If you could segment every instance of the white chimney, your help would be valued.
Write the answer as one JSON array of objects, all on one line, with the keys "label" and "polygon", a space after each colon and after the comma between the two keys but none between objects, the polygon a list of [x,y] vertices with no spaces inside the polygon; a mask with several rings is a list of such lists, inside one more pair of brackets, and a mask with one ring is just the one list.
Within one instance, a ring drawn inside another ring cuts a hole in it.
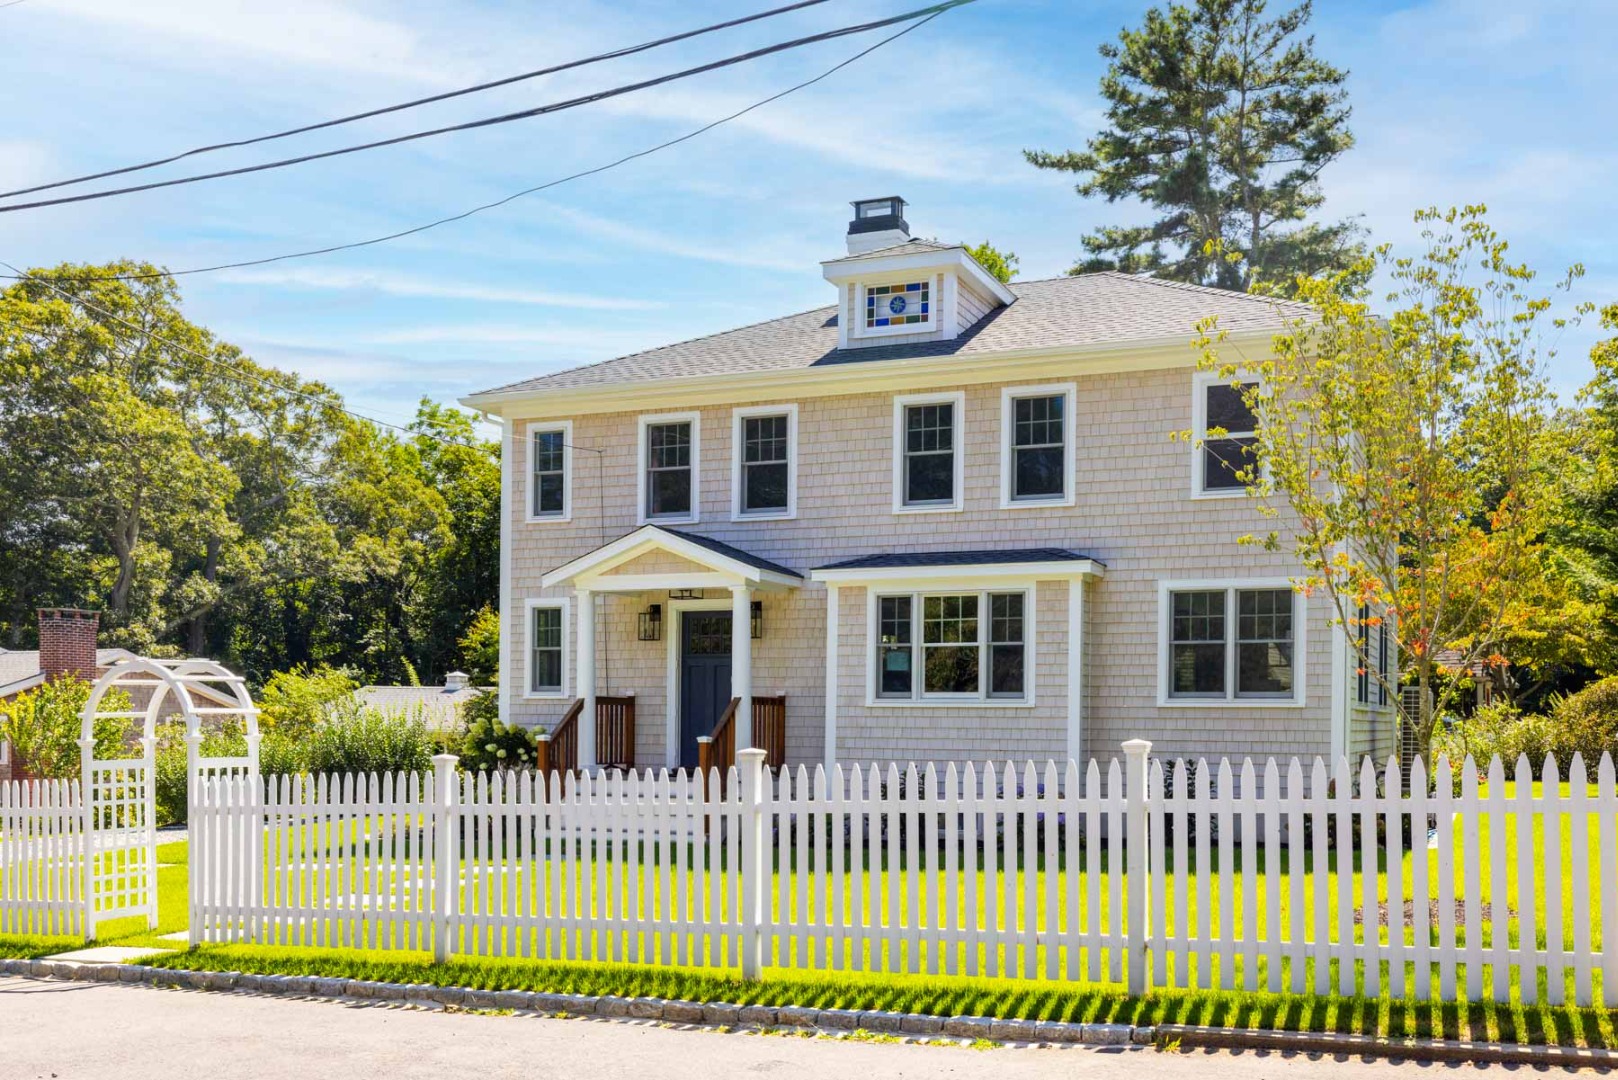
[{"label": "white chimney", "polygon": [[453,671],[446,674],[445,679],[445,690],[454,691],[465,689],[469,684],[469,677],[466,673],[459,671]]},{"label": "white chimney", "polygon": [[903,216],[906,201],[897,196],[853,201],[854,217],[849,224],[847,236],[848,255],[856,255],[908,242],[911,238],[908,225]]}]

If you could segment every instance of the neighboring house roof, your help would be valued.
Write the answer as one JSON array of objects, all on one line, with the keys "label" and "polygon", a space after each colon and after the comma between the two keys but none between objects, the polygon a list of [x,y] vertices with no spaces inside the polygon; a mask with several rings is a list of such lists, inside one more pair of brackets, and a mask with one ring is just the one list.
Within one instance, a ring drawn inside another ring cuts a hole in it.
[{"label": "neighboring house roof", "polygon": [[[5,698],[32,688],[43,681],[43,673],[40,667],[38,650],[0,650],[0,698]],[[103,668],[123,659],[132,658],[136,655],[122,648],[104,648],[96,651],[96,664]]]},{"label": "neighboring house roof", "polygon": [[880,569],[945,566],[969,566],[1056,562],[1101,562],[1090,556],[1060,548],[1038,548],[1007,551],[983,550],[873,554],[829,564],[817,569],[824,570]]},{"label": "neighboring house roof", "polygon": [[[898,359],[985,356],[1019,350],[1070,347],[1079,348],[1181,337],[1189,341],[1198,320],[1214,316],[1220,329],[1231,333],[1282,331],[1289,320],[1311,317],[1312,309],[1300,303],[1109,271],[1011,284],[1015,302],[993,310],[953,339],[844,349],[838,348],[837,306],[833,305],[503,386],[483,392],[490,395],[613,386],[687,377],[784,371]],[[852,258],[894,254],[894,247]],[[907,251],[919,242],[900,246]]]},{"label": "neighboring house roof", "polygon": [[718,540],[681,530],[659,526],[663,531],[698,545],[709,550],[760,569],[801,579],[803,575],[799,572]]},{"label": "neighboring house roof", "polygon": [[460,706],[495,688],[469,686],[454,688],[439,686],[412,687],[408,686],[364,686],[355,691],[355,698],[363,705],[376,708],[385,712],[412,715],[420,714],[430,729],[445,730],[455,727],[460,721]]}]

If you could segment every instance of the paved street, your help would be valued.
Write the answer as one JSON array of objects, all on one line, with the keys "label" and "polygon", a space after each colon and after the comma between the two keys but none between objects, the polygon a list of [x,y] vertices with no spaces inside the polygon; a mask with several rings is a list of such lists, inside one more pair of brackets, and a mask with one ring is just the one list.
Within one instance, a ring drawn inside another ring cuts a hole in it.
[{"label": "paved street", "polygon": [[1146,1049],[970,1049],[672,1029],[621,1022],[442,1013],[390,1006],[187,992],[132,985],[47,981],[0,978],[0,1075],[6,1080],[215,1079],[272,1080],[328,1077],[445,1080],[459,1078],[694,1080],[748,1074],[819,1080],[843,1076],[869,1080],[929,1076],[1015,1080],[1050,1077],[1128,1076],[1130,1080],[1255,1080],[1329,1077],[1339,1080],[1457,1071],[1454,1067],[1239,1054],[1166,1054]]}]

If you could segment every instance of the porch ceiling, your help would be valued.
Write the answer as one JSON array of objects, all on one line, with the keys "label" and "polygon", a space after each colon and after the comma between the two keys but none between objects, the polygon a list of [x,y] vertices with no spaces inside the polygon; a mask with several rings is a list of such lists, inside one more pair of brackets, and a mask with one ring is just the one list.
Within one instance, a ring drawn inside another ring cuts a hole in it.
[{"label": "porch ceiling", "polygon": [[[544,586],[568,585],[593,591],[637,593],[652,590],[745,586],[764,591],[782,591],[803,585],[803,574],[718,540],[649,523],[548,573],[541,579]],[[660,573],[613,573],[617,568],[652,552],[664,552],[694,566],[691,570]]]}]

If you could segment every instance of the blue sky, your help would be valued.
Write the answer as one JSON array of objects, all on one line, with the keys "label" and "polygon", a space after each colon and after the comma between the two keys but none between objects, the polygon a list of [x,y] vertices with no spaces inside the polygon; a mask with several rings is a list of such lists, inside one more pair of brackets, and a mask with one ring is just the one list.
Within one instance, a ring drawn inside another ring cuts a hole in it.
[{"label": "blue sky", "polygon": [[[187,313],[263,361],[330,381],[359,409],[390,420],[408,417],[422,394],[444,400],[534,374],[821,305],[831,299],[817,262],[840,253],[850,198],[902,194],[917,235],[993,242],[1019,253],[1023,278],[1054,276],[1072,263],[1082,233],[1100,223],[1140,219],[1141,208],[1078,199],[1067,176],[1027,167],[1021,149],[1079,147],[1101,122],[1096,45],[1139,20],[1148,3],[982,0],[932,23],[819,85],[670,151],[430,233],[370,249],[184,280]],[[766,1],[588,0],[486,3],[413,0],[33,0],[1,10],[0,183],[6,189],[337,115],[521,71],[757,9]],[[1415,207],[1484,201],[1516,252],[1549,274],[1579,260],[1589,269],[1577,297],[1618,299],[1618,219],[1611,213],[1618,156],[1618,73],[1607,48],[1618,36],[1618,2],[1451,0],[1399,4],[1318,0],[1314,29],[1321,55],[1350,70],[1357,147],[1324,176],[1330,215],[1361,215],[1376,239],[1409,244]],[[404,228],[657,143],[817,73],[874,38],[831,42],[568,113],[264,174],[0,217],[0,258],[23,266],[134,257],[178,268],[270,255]],[[531,106],[825,28],[907,10],[920,0],[833,1],[814,9],[643,55],[272,146],[313,149]],[[1565,396],[1586,379],[1591,326],[1565,335],[1550,372]],[[202,158],[210,166],[258,161],[263,147]]]}]

